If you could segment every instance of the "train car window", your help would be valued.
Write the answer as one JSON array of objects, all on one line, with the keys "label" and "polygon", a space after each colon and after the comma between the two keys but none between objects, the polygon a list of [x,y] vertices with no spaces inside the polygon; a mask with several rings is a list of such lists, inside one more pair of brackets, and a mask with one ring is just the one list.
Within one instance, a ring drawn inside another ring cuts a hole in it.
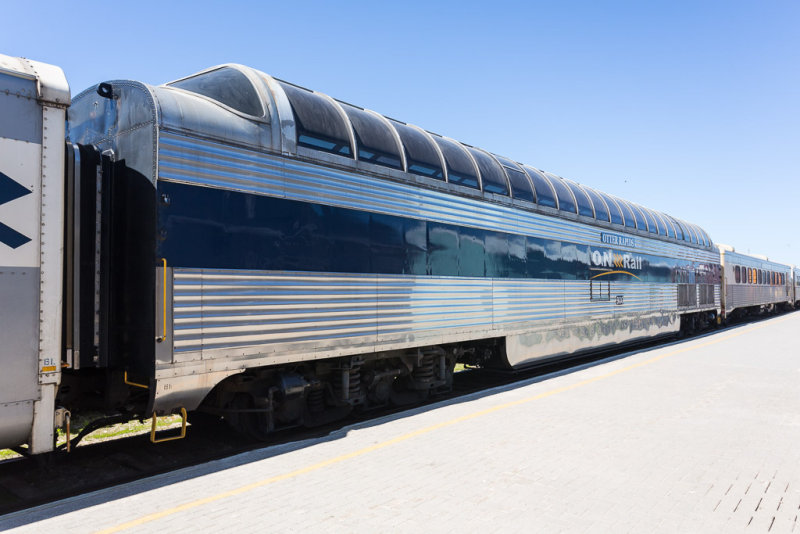
[{"label": "train car window", "polygon": [[304,89],[278,81],[288,98],[295,117],[298,145],[349,157],[353,157],[349,128],[334,104],[324,97]]},{"label": "train car window", "polygon": [[647,208],[631,202],[631,205],[639,211],[647,222],[647,231],[653,234],[658,234],[658,224],[656,224],[656,220]]},{"label": "train car window", "polygon": [[388,125],[380,118],[367,111],[340,102],[354,129],[356,139],[358,159],[379,165],[402,170],[402,161],[398,144]]},{"label": "train car window", "polygon": [[630,208],[624,200],[614,197],[618,204],[622,210],[625,220],[625,226],[627,227],[636,228],[636,221],[634,217],[633,213]]},{"label": "train car window", "polygon": [[682,221],[679,222],[683,228],[684,240],[688,235],[689,239],[686,241],[691,241],[692,243],[697,244],[697,237],[694,232],[692,225]]},{"label": "train car window", "polygon": [[676,233],[676,239],[681,240],[688,240],[688,237],[685,237],[683,230],[680,224],[673,218],[668,215],[664,216],[669,219],[670,223],[672,223]]},{"label": "train car window", "polygon": [[647,225],[646,221],[643,214],[636,205],[631,202],[626,201],[626,204],[630,207],[633,212],[637,225],[638,229],[645,231],[649,231]]},{"label": "train car window", "polygon": [[698,226],[697,228],[702,235],[704,242],[705,246],[711,246],[712,243],[710,238],[706,232],[702,228]]},{"label": "train car window", "polygon": [[685,222],[683,222],[684,227],[688,229],[690,236],[691,242],[695,244],[702,244],[699,238],[699,234],[696,230],[695,226]]},{"label": "train car window", "polygon": [[391,123],[399,135],[406,154],[407,168],[407,172],[418,175],[425,176],[439,180],[444,180],[444,175],[438,151],[427,135],[413,127],[392,120]]},{"label": "train car window", "polygon": [[499,156],[494,156],[503,166],[507,176],[508,176],[513,197],[517,199],[524,200],[535,203],[535,196],[533,188],[529,178],[517,164],[510,160]]},{"label": "train car window", "polygon": [[441,150],[445,158],[448,174],[448,182],[479,190],[480,186],[475,167],[471,159],[466,152],[463,147],[456,143],[438,136],[434,135],[433,138]]},{"label": "train car window", "polygon": [[577,202],[578,208],[578,214],[588,217],[593,218],[595,217],[591,200],[587,194],[579,187],[577,183],[565,180],[564,181],[572,192]]},{"label": "train car window", "polygon": [[597,192],[586,186],[582,186],[583,189],[591,199],[595,212],[596,219],[606,222],[610,222],[610,219],[608,207],[604,201]]},{"label": "train car window", "polygon": [[741,271],[740,266],[736,265],[735,267],[734,265],[735,282],[738,283],[736,284],[741,283]]},{"label": "train car window", "polygon": [[470,147],[466,148],[473,156],[479,168],[483,190],[486,192],[509,196],[509,191],[508,181],[502,166],[495,161],[491,156],[481,150]]},{"label": "train car window", "polygon": [[554,189],[545,176],[536,170],[530,167],[524,166],[524,169],[530,178],[534,186],[538,204],[544,206],[555,208],[557,208],[557,203]]},{"label": "train car window", "polygon": [[552,184],[557,196],[559,205],[559,210],[572,213],[577,213],[577,209],[576,204],[571,192],[564,182],[563,179],[550,173],[545,173],[545,176],[549,179],[551,184]]},{"label": "train car window", "polygon": [[228,66],[168,84],[171,86],[202,95],[212,99],[239,112],[259,118],[265,115],[262,101],[249,79],[241,72]]},{"label": "train car window", "polygon": [[658,212],[653,211],[654,215],[658,218],[661,228],[662,224],[666,231],[668,237],[672,238],[676,238],[676,234],[674,226],[665,214]]},{"label": "train car window", "polygon": [[[703,236],[700,235],[700,230],[697,229],[697,226],[688,223],[684,223],[683,222],[684,226],[688,226],[691,231],[698,245],[702,245],[703,243]],[[693,244],[695,241],[692,241]]]},{"label": "train car window", "polygon": [[764,281],[763,271],[759,269],[757,272],[757,283],[763,285]]},{"label": "train car window", "polygon": [[602,192],[598,192],[602,197],[605,201],[609,211],[611,222],[615,224],[624,225],[624,221],[623,217],[622,212],[618,204],[608,195]]}]

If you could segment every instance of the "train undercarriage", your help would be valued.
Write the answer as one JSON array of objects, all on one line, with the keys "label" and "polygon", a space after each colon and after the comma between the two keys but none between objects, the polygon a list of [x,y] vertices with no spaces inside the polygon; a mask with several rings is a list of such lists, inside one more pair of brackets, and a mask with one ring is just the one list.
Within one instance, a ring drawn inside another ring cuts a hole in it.
[{"label": "train undercarriage", "polygon": [[354,411],[367,411],[390,406],[401,406],[417,404],[429,398],[452,390],[454,370],[457,362],[477,364],[492,353],[490,343],[482,342],[471,346],[458,345],[425,347],[413,350],[362,355],[300,363],[290,366],[255,368],[229,378],[217,385],[205,399],[197,411],[212,417],[222,417],[236,431],[257,439],[264,439],[275,431],[301,426],[312,427],[341,419]]}]

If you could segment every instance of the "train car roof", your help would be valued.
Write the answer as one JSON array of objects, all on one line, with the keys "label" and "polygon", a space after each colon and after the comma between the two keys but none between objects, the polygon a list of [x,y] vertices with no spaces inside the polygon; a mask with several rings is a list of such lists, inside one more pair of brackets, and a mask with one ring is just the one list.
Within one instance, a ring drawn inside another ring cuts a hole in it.
[{"label": "train car roof", "polygon": [[27,94],[21,93],[17,96],[34,98],[55,106],[64,107],[70,105],[70,89],[62,69],[56,66],[24,58],[7,56],[0,54],[0,72],[19,78],[32,80],[36,81],[36,94]]},{"label": "train car roof", "polygon": [[[163,122],[188,130],[212,129],[225,140],[258,145],[263,148],[338,165],[354,165],[360,170],[399,180],[411,180],[420,185],[447,186],[453,192],[479,196],[492,201],[510,201],[521,207],[546,212],[553,215],[654,238],[710,249],[713,244],[707,233],[698,226],[533,167],[328,96],[275,78],[250,67],[225,63],[152,89],[159,99]],[[262,133],[254,136],[254,128]],[[214,136],[214,132],[199,132]]]}]

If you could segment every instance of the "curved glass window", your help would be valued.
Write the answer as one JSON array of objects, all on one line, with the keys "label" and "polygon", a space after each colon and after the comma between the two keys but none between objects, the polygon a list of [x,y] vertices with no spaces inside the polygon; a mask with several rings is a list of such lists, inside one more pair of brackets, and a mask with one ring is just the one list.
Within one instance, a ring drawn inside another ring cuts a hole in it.
[{"label": "curved glass window", "polygon": [[407,171],[414,174],[428,177],[440,180],[444,180],[444,175],[438,151],[425,133],[411,126],[394,121],[390,121],[397,132],[400,138],[406,153]]},{"label": "curved glass window", "polygon": [[503,165],[505,172],[509,179],[513,197],[516,199],[524,200],[535,203],[535,197],[533,188],[528,177],[518,165],[512,161],[498,156],[494,157]]},{"label": "curved glass window", "polygon": [[473,156],[479,168],[483,190],[486,192],[509,196],[508,182],[503,168],[488,154],[472,147],[467,147],[467,149]]},{"label": "curved glass window", "polygon": [[624,223],[622,212],[618,204],[608,195],[602,192],[598,192],[606,202],[609,210],[609,214],[611,218],[611,222],[615,224],[623,225]]},{"label": "curved glass window", "polygon": [[223,104],[242,113],[260,118],[265,115],[262,101],[249,79],[241,72],[228,66],[174,82],[168,85],[205,96]]},{"label": "curved glass window", "polygon": [[734,265],[735,282],[738,283],[742,282],[741,281],[741,277],[740,266],[736,265],[735,267]]},{"label": "curved glass window", "polygon": [[697,225],[691,224],[692,228],[696,236],[698,245],[702,245],[707,246],[707,244],[705,241],[703,234],[700,229]]},{"label": "curved glass window", "polygon": [[668,237],[676,238],[676,232],[674,226],[665,214],[657,212],[654,212],[654,216],[655,214],[666,230]]},{"label": "curved glass window", "polygon": [[559,210],[572,213],[577,213],[577,207],[574,199],[569,189],[564,182],[563,179],[550,173],[545,173],[545,176],[549,179],[555,190],[558,198]]},{"label": "curved glass window", "polygon": [[[648,224],[648,230],[650,233],[659,234],[659,228],[656,220],[652,213],[646,208],[640,206],[636,206],[642,212],[646,219]],[[660,235],[665,235],[664,233]]]},{"label": "curved glass window", "polygon": [[763,271],[759,269],[758,271],[757,269],[757,284],[763,285],[764,282]]},{"label": "curved glass window", "polygon": [[[632,202],[628,202],[633,211],[637,221],[637,225],[640,230],[646,231],[650,232],[649,226],[649,222],[645,216],[644,211],[639,206]],[[640,218],[641,220],[641,224],[639,224]]]},{"label": "curved glass window", "polygon": [[675,229],[676,233],[676,239],[681,240],[689,241],[689,237],[685,233],[683,228],[677,220],[672,217],[668,216]]},{"label": "curved glass window", "polygon": [[605,222],[610,222],[609,211],[604,201],[597,192],[586,186],[582,186],[583,189],[591,199],[594,209],[596,219]]},{"label": "curved glass window", "polygon": [[594,218],[594,213],[591,200],[588,196],[578,185],[578,184],[565,179],[564,181],[571,190],[577,202],[579,214],[588,217]]},{"label": "curved glass window", "polygon": [[684,239],[691,242],[691,243],[696,244],[697,242],[697,238],[691,226],[683,221],[679,221],[684,231]]},{"label": "curved glass window", "polygon": [[380,118],[366,111],[350,105],[340,103],[348,117],[354,129],[356,139],[358,159],[375,164],[397,169],[402,169],[402,161],[397,142],[391,130]]},{"label": "curved glass window", "polygon": [[448,182],[476,189],[480,189],[479,183],[476,171],[471,159],[463,148],[458,144],[454,142],[443,138],[439,136],[433,136],[434,140],[440,148],[445,158],[448,174]]},{"label": "curved glass window", "polygon": [[522,166],[532,181],[535,191],[538,204],[544,206],[555,208],[557,208],[555,193],[552,186],[545,176],[538,171],[530,167]]},{"label": "curved glass window", "polygon": [[712,242],[710,238],[706,232],[702,228],[698,226],[697,228],[700,234],[702,234],[703,239],[706,246],[711,246]]},{"label": "curved glass window", "polygon": [[692,243],[696,244],[700,244],[701,243],[698,237],[695,227],[685,222],[683,222],[684,227],[688,229]]},{"label": "curved glass window", "polygon": [[344,156],[353,157],[350,141],[349,125],[345,123],[337,108],[326,98],[306,90],[278,81],[288,98],[295,117],[298,145],[320,150]]},{"label": "curved glass window", "polygon": [[632,211],[625,201],[615,197],[614,201],[615,199],[622,210],[625,219],[624,223],[626,227],[636,228],[636,221],[634,215]]},{"label": "curved glass window", "polygon": [[638,210],[636,206],[632,203],[627,201],[624,201],[627,206],[629,207],[633,214],[636,222],[637,228],[643,231],[647,231],[647,226],[643,215],[640,210]]}]

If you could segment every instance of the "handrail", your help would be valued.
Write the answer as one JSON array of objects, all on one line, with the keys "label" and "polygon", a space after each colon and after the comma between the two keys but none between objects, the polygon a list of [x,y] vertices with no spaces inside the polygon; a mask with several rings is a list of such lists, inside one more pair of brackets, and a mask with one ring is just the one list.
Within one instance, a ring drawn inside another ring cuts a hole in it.
[{"label": "handrail", "polygon": [[163,266],[163,282],[162,287],[163,293],[162,300],[163,310],[162,317],[163,321],[162,332],[162,336],[156,338],[157,343],[161,343],[167,339],[167,262],[166,258],[162,258]]},{"label": "handrail", "polygon": [[160,443],[168,441],[183,439],[186,435],[186,428],[187,420],[188,416],[185,408],[181,407],[182,424],[180,436],[174,436],[160,439],[156,440],[155,438],[156,432],[157,416],[156,412],[153,412],[150,439],[151,443]]},{"label": "handrail", "polygon": [[137,387],[145,389],[149,389],[149,386],[147,385],[142,384],[134,382],[128,380],[128,374],[127,369],[124,373],[123,379],[125,384],[131,386]]}]

